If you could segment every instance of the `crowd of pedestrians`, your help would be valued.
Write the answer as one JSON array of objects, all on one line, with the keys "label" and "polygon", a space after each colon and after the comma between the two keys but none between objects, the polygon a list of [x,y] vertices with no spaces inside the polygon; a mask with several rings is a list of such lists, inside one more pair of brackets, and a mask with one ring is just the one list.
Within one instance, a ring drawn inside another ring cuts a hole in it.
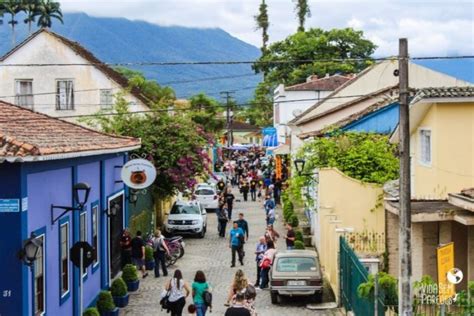
[{"label": "crowd of pedestrians", "polygon": [[[277,178],[274,169],[274,162],[272,158],[267,158],[257,149],[243,154],[236,153],[227,161],[216,164],[216,170],[225,174],[226,178],[219,180],[216,186],[218,190],[219,209],[216,211],[218,235],[228,243],[231,259],[230,268],[234,268],[238,262],[241,268],[236,270],[226,300],[224,304],[227,308],[225,316],[252,316],[256,315],[254,304],[257,292],[268,287],[269,281],[269,274],[276,251],[276,243],[280,236],[273,226],[276,220],[275,209],[280,199],[282,184],[287,170],[283,168],[283,178]],[[194,315],[203,316],[212,308],[212,287],[207,281],[203,271],[197,271],[191,286],[184,280],[181,270],[176,269],[171,277],[165,284],[161,298],[161,307],[173,316],[182,315],[186,305],[186,299],[191,295],[192,303],[187,307],[187,312]],[[243,270],[245,254],[245,245],[249,239],[250,230],[243,211],[233,215],[234,205],[242,200],[258,202],[261,207],[262,216],[266,222],[266,228],[259,238],[254,252],[257,275],[255,282],[250,281]],[[123,264],[132,263],[141,271],[143,279],[148,275],[145,269],[145,243],[141,232],[136,232],[136,237],[132,238],[129,232],[125,229],[121,241]],[[170,252],[161,233],[158,229],[151,240],[155,262],[155,277],[160,277],[160,269],[165,278],[168,274],[165,262],[165,255]],[[292,249],[296,235],[289,224],[285,238],[288,249]],[[230,222],[229,232],[225,231]]]}]

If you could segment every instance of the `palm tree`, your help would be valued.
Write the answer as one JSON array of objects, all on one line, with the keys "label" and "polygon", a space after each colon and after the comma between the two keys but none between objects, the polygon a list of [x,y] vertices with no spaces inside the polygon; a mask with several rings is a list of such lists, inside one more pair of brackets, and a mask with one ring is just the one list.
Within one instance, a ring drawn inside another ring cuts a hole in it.
[{"label": "palm tree", "polygon": [[12,29],[12,46],[15,46],[16,41],[15,40],[15,25],[19,23],[15,19],[15,17],[22,9],[20,0],[4,0],[2,6],[3,4],[3,9],[5,13],[10,15],[10,21],[8,21],[8,24],[10,24]]},{"label": "palm tree", "polygon": [[44,28],[50,28],[52,25],[52,19],[56,19],[63,23],[63,17],[59,2],[55,2],[50,0],[41,0],[38,6],[38,14],[37,12],[38,19],[37,26]]},{"label": "palm tree", "polygon": [[24,23],[29,25],[28,26],[29,33],[31,36],[32,30],[32,23],[35,22],[35,19],[38,14],[38,9],[40,2],[39,0],[22,0],[22,9],[26,14],[28,16],[24,19]]},{"label": "palm tree", "polygon": [[306,17],[310,17],[311,13],[309,5],[307,0],[294,0],[295,4],[295,11],[296,11],[299,24],[298,28],[298,32],[304,32],[305,30],[304,24],[305,24]]},{"label": "palm tree", "polygon": [[267,45],[269,38],[268,32],[269,24],[268,11],[268,7],[264,0],[262,0],[262,1],[259,7],[259,14],[255,16],[254,17],[255,20],[257,25],[256,28],[257,30],[261,29],[262,31],[262,45],[261,49],[263,56],[267,51]]}]

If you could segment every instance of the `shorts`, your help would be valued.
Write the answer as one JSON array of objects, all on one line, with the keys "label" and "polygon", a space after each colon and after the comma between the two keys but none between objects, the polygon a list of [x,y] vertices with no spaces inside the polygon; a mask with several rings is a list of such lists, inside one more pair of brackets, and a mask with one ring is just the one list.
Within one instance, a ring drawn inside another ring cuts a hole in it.
[{"label": "shorts", "polygon": [[139,270],[143,267],[145,263],[144,264],[144,259],[140,258],[132,258],[132,262],[137,268]]}]

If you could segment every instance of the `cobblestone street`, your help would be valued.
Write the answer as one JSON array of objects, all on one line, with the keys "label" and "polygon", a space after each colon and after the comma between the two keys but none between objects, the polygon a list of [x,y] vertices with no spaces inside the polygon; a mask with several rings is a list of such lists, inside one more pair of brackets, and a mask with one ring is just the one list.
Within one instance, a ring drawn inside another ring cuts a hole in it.
[{"label": "cobblestone street", "polygon": [[[228,239],[220,238],[217,233],[217,220],[214,213],[208,214],[208,230],[204,239],[189,237],[185,239],[186,244],[184,257],[179,260],[174,267],[170,267],[168,278],[154,278],[152,271],[147,279],[140,279],[140,288],[137,293],[131,294],[129,306],[121,311],[121,315],[135,315],[139,316],[166,315],[159,305],[160,297],[164,282],[168,279],[176,268],[180,268],[186,281],[191,284],[196,270],[203,270],[213,289],[213,299],[214,307],[211,315],[224,315],[226,308],[224,304],[234,273],[238,268],[242,268],[251,281],[255,283],[256,269],[255,258],[253,254],[255,245],[259,236],[263,235],[265,229],[264,210],[260,202],[243,202],[242,196],[238,192],[234,192],[237,200],[234,205],[233,218],[237,218],[238,212],[243,212],[249,224],[250,237],[245,246],[246,255],[243,268],[237,263],[236,268],[230,268],[231,255],[228,246]],[[282,304],[278,305],[271,304],[269,291],[261,291],[257,293],[256,305],[258,316],[289,315],[341,315],[336,311],[314,311],[306,308],[307,301],[303,299],[285,298]],[[278,232],[283,235],[285,231],[280,220],[275,225]],[[277,249],[285,249],[284,241],[280,237]],[[190,295],[186,302],[186,306],[193,302]]]}]

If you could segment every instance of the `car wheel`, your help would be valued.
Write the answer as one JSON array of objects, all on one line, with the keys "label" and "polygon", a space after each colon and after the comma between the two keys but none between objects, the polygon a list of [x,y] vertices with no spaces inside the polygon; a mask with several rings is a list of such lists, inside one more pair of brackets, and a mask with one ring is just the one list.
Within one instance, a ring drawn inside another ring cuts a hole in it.
[{"label": "car wheel", "polygon": [[279,296],[278,292],[274,291],[271,291],[270,293],[271,299],[271,303],[274,304],[279,304]]},{"label": "car wheel", "polygon": [[322,303],[323,295],[323,293],[321,292],[315,292],[317,293],[313,294],[313,301],[316,303]]},{"label": "car wheel", "polygon": [[204,238],[205,234],[205,231],[203,227],[203,231],[202,229],[201,233],[198,234],[199,239],[200,238]]}]

